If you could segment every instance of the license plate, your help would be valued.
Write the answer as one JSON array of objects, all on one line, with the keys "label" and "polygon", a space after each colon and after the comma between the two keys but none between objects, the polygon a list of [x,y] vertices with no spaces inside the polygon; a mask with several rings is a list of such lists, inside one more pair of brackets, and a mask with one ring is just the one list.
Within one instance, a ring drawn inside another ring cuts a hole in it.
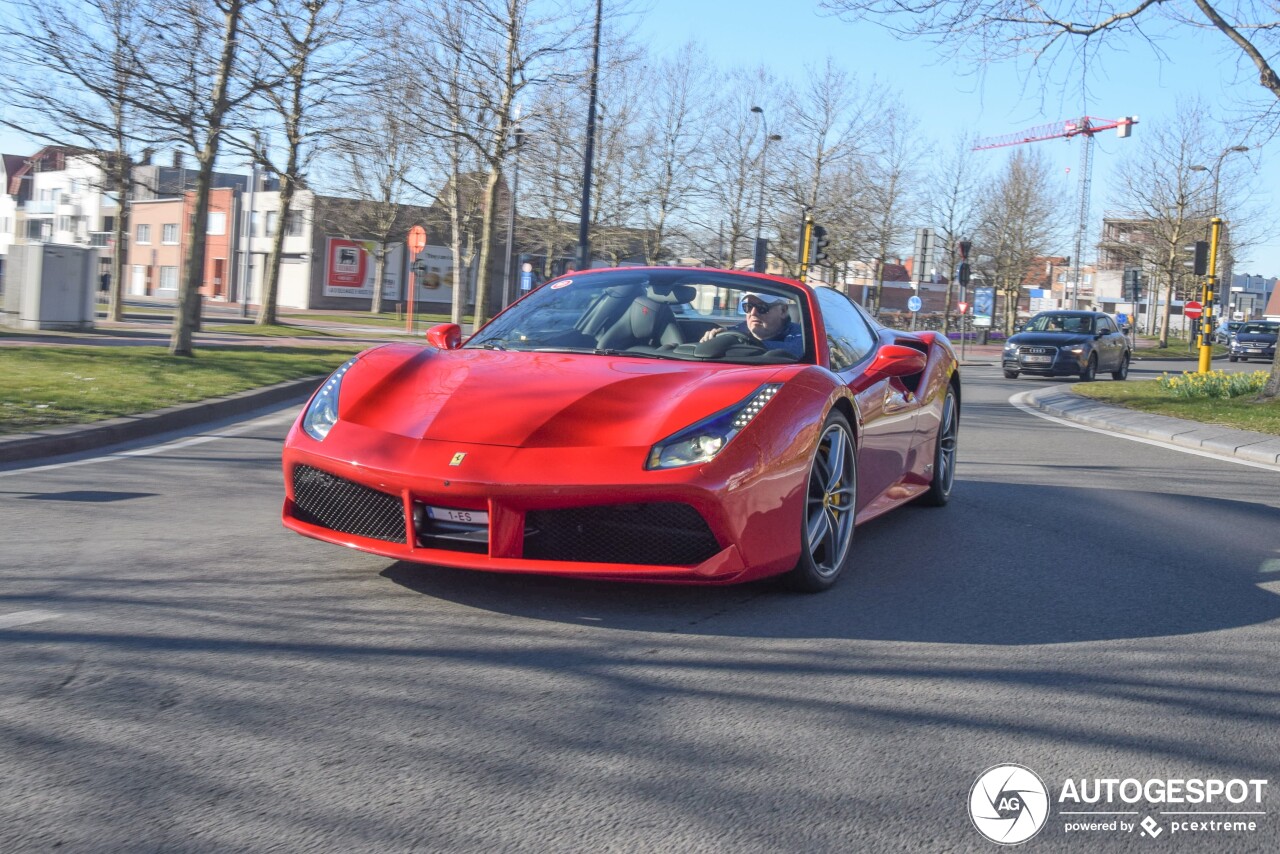
[{"label": "license plate", "polygon": [[1043,355],[1027,355],[1022,357],[1022,361],[1025,363],[1049,363],[1053,360],[1051,356]]},{"label": "license plate", "polygon": [[458,523],[487,525],[489,521],[488,513],[483,511],[433,507],[426,507],[429,516],[433,519]]}]

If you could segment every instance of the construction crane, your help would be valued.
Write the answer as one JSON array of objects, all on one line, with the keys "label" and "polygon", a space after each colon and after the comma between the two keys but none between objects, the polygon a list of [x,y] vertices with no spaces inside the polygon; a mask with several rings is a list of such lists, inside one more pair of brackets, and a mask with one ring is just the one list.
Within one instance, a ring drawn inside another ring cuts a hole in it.
[{"label": "construction crane", "polygon": [[1133,125],[1139,121],[1137,115],[1113,120],[1085,116],[1038,126],[1019,132],[979,140],[972,150],[984,150],[1060,138],[1069,139],[1078,136],[1084,136],[1081,154],[1079,181],[1078,217],[1073,256],[1073,278],[1070,302],[1070,308],[1077,308],[1077,297],[1081,276],[1082,254],[1086,240],[1091,189],[1092,149],[1095,134],[1115,129],[1119,138],[1128,138],[1131,134]]}]

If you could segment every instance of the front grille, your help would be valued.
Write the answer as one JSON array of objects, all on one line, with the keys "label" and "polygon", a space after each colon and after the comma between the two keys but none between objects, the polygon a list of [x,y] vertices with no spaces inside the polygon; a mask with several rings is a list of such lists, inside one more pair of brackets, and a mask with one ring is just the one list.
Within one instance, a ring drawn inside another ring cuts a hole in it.
[{"label": "front grille", "polygon": [[529,512],[526,517],[525,557],[532,559],[585,562],[662,565],[694,565],[716,555],[720,548],[705,520],[690,506],[678,503],[652,503],[603,506]]},{"label": "front grille", "polygon": [[336,531],[384,541],[405,543],[406,539],[404,505],[398,496],[381,492],[306,465],[297,465],[292,472],[295,516],[302,521]]},{"label": "front grille", "polygon": [[1020,355],[1052,355],[1056,352],[1056,348],[1046,347],[1034,347],[1025,346],[1017,348]]}]

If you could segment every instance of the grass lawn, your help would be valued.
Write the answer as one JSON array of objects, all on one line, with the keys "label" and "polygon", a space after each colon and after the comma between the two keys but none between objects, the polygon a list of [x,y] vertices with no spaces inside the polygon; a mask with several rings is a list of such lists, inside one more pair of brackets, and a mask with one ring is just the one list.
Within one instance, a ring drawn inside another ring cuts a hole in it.
[{"label": "grass lawn", "polygon": [[1101,401],[1137,410],[1250,431],[1280,435],[1280,401],[1256,403],[1253,395],[1230,398],[1202,398],[1190,399],[1178,398],[1161,388],[1157,380],[1133,381],[1124,382],[1101,382],[1077,384],[1072,387],[1076,392]]},{"label": "grass lawn", "polygon": [[163,347],[109,347],[95,346],[39,347],[7,347],[0,350],[0,433],[24,432],[59,425],[82,423],[155,410],[182,403],[213,398],[293,379],[326,375],[364,346],[350,346],[291,348],[285,347],[200,349],[194,358],[171,357]]}]

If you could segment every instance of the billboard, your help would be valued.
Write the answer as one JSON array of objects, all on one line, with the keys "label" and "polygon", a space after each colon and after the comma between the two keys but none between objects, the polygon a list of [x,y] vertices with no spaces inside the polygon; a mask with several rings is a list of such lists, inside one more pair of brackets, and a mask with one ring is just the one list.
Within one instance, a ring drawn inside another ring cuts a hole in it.
[{"label": "billboard", "polygon": [[974,287],[973,292],[972,325],[976,327],[991,327],[995,303],[995,287]]},{"label": "billboard", "polygon": [[[368,298],[372,296],[377,265],[375,255],[378,244],[374,241],[329,237],[326,245],[323,295],[330,296]],[[391,245],[388,250],[383,275],[383,298],[392,300],[400,298],[400,285],[404,260],[404,247],[400,245]]]}]

